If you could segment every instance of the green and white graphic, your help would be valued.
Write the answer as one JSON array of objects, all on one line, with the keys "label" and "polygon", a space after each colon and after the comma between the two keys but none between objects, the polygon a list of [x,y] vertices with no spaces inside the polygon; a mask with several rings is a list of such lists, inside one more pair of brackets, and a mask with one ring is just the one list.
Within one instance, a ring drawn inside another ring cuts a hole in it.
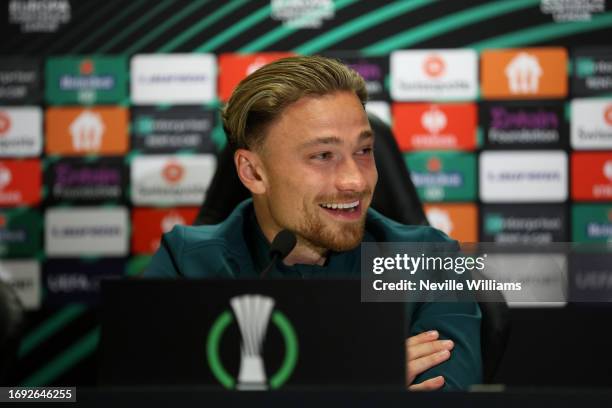
[{"label": "green and white graphic", "polygon": [[461,152],[417,152],[405,154],[405,160],[410,171],[411,177],[421,199],[427,202],[450,201],[470,201],[476,198],[476,162],[474,154]]},{"label": "green and white graphic", "polygon": [[612,242],[612,204],[581,204],[572,206],[572,241],[577,242]]},{"label": "green and white graphic", "polygon": [[[274,309],[275,300],[269,297],[257,294],[237,296],[229,301],[234,314],[229,310],[224,311],[214,322],[209,332],[206,345],[208,363],[214,376],[227,389],[251,390],[275,389],[282,386],[291,375],[296,365],[298,357],[298,346],[297,337],[291,324],[282,312]],[[235,316],[242,338],[240,350],[240,367],[237,380],[229,374],[223,365],[219,353],[219,347],[225,331],[234,321]],[[266,336],[269,321],[280,331],[283,338],[285,354],[280,369],[268,379],[265,372],[264,359],[262,355],[263,343]]]},{"label": "green and white graphic", "polygon": [[41,237],[42,225],[42,218],[39,212],[35,210],[26,208],[19,208],[17,209],[7,209],[0,211],[0,258],[27,257],[35,257],[42,249]]},{"label": "green and white graphic", "polygon": [[125,57],[58,57],[48,59],[46,70],[46,100],[52,104],[104,104],[119,103],[127,98],[127,63]]},{"label": "green and white graphic", "polygon": [[486,233],[491,234],[502,232],[504,228],[504,220],[503,215],[496,213],[486,214],[484,221],[484,229]]}]

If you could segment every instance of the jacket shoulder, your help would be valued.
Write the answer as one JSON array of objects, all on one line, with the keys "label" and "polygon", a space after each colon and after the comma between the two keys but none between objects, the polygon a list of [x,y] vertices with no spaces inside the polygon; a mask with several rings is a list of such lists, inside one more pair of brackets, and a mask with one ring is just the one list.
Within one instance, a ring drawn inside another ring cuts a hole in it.
[{"label": "jacket shoulder", "polygon": [[204,247],[213,246],[217,247],[222,246],[227,248],[228,244],[224,238],[218,234],[218,225],[187,226],[183,225],[177,225],[169,232],[164,234],[163,238],[168,246],[172,248],[180,248],[180,252],[184,254]]},{"label": "jacket shoulder", "polygon": [[159,248],[145,272],[144,277],[161,278],[171,277],[206,278],[216,277],[223,278],[236,276],[241,268],[235,261],[236,257],[226,239],[216,233],[216,226],[175,226],[171,231],[163,235]]}]

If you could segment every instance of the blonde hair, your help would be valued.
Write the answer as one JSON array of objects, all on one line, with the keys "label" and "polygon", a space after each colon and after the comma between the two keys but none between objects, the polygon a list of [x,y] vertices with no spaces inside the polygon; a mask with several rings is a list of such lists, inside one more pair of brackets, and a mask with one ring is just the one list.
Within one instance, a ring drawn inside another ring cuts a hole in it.
[{"label": "blonde hair", "polygon": [[230,146],[234,148],[254,149],[260,147],[264,139],[266,126],[279,117],[284,109],[304,96],[311,95],[324,95],[340,91],[354,92],[364,106],[368,98],[364,79],[355,71],[336,60],[318,56],[298,56],[281,59],[264,66],[242,80],[232,94],[222,113],[223,124]]}]

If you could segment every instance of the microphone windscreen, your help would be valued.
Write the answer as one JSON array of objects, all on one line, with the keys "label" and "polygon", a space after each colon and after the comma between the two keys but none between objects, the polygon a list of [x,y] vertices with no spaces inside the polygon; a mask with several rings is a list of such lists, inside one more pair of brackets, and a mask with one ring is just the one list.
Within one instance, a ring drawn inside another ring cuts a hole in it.
[{"label": "microphone windscreen", "polygon": [[274,238],[271,244],[270,252],[271,258],[276,253],[281,261],[293,250],[296,245],[297,241],[295,234],[288,230],[284,229],[279,232]]}]

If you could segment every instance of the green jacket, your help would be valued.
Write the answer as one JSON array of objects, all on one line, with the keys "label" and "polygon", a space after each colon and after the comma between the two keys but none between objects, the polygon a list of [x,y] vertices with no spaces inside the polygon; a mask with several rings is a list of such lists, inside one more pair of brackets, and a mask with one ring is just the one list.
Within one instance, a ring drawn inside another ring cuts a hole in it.
[{"label": "green jacket", "polygon": [[[250,199],[240,203],[227,219],[220,224],[203,226],[178,226],[162,237],[161,245],[143,276],[151,278],[257,278],[270,260],[268,253],[269,244],[256,222],[252,201]],[[438,330],[442,339],[452,339],[455,343],[450,359],[418,376],[416,383],[442,374],[446,380],[445,390],[466,389],[469,385],[480,383],[482,379],[482,369],[480,339],[480,329],[481,313],[477,303],[412,303],[407,305],[411,319],[410,336],[432,329]],[[279,278],[285,277],[316,278],[357,278],[361,277],[360,262],[360,248],[340,253],[331,253],[325,265],[300,265],[288,266],[279,261],[268,276]],[[445,234],[433,228],[425,226],[407,226],[394,222],[370,208],[367,214],[364,241],[381,242],[437,242],[450,240]]]}]

